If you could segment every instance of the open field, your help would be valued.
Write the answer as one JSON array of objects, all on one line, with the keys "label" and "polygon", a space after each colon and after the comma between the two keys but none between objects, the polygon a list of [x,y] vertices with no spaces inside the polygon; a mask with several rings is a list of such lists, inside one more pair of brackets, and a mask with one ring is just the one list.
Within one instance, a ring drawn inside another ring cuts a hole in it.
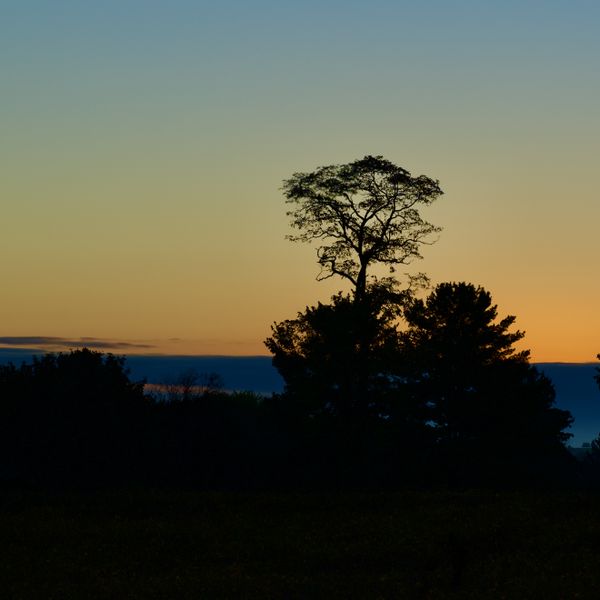
[{"label": "open field", "polygon": [[255,494],[135,491],[44,495],[10,492],[2,494],[0,584],[5,598],[279,598],[335,597],[378,598],[596,598],[600,575],[600,496],[580,493],[434,492],[307,494]]}]

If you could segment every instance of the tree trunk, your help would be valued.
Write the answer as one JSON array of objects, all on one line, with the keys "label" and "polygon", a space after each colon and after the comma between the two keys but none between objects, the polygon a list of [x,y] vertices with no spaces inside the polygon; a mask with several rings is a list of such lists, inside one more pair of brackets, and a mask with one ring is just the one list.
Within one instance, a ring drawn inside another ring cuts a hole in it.
[{"label": "tree trunk", "polygon": [[355,297],[355,303],[358,304],[362,302],[365,298],[366,294],[367,280],[366,274],[367,264],[361,260],[361,266],[356,280]]}]

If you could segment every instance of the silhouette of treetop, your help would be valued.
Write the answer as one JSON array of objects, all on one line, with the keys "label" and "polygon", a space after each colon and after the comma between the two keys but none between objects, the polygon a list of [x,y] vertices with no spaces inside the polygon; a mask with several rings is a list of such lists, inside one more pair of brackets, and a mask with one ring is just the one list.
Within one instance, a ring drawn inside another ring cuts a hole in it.
[{"label": "silhouette of treetop", "polygon": [[429,242],[430,236],[441,229],[424,220],[417,207],[430,204],[443,193],[437,181],[423,175],[416,177],[380,156],[367,156],[348,164],[324,166],[310,173],[297,173],[284,182],[283,190],[289,204],[295,207],[287,213],[291,218],[291,226],[301,233],[287,236],[292,241],[311,242],[315,240],[320,243],[317,254],[321,270],[317,278],[321,280],[337,275],[349,280],[354,286],[357,297],[363,297],[367,286],[367,270],[369,266],[378,263],[387,265],[392,274],[396,265],[409,263],[412,259],[420,258],[420,246]]},{"label": "silhouette of treetop", "polygon": [[504,360],[527,362],[529,358],[529,350],[517,351],[513,345],[525,336],[521,330],[509,331],[516,321],[516,316],[509,315],[497,321],[498,312],[489,292],[479,286],[463,282],[457,283],[446,282],[438,285],[425,300],[415,299],[405,309],[404,315],[409,329],[403,334],[406,348],[418,348],[427,355],[428,372],[439,362],[446,367],[450,364],[464,363],[468,371],[472,371],[475,364],[485,365]]}]

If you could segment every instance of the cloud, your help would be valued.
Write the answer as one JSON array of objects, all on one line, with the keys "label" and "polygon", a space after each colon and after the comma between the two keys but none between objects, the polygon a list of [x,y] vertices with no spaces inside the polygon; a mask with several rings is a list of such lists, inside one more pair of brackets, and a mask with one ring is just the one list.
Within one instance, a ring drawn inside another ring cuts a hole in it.
[{"label": "cloud", "polygon": [[82,337],[78,339],[72,339],[59,337],[41,336],[0,336],[0,346],[31,348],[58,349],[77,348],[84,348],[111,350],[145,349],[154,348],[153,345],[95,338],[89,337]]}]

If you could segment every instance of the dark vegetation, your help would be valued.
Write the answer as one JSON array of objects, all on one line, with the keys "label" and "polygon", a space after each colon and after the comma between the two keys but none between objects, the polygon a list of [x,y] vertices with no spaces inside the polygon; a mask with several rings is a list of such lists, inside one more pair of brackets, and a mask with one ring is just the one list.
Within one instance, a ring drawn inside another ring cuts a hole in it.
[{"label": "dark vegetation", "polygon": [[[307,308],[295,318],[274,324],[266,344],[285,383],[284,393],[267,397],[245,392],[224,393],[216,374],[199,381],[196,373],[183,373],[177,382],[149,391],[128,377],[124,359],[86,349],[36,358],[31,364],[0,366],[0,480],[6,484],[49,488],[125,486],[175,486],[206,490],[397,489],[406,487],[564,485],[582,480],[582,469],[565,448],[571,415],[555,407],[552,383],[529,364],[529,351],[514,349],[524,333],[513,330],[514,316],[500,317],[488,291],[469,283],[441,283],[424,296],[427,279],[422,273],[408,278],[403,288],[394,270],[413,261],[440,230],[423,218],[420,211],[443,194],[437,182],[425,176],[416,176],[380,157],[369,156],[345,165],[322,167],[311,173],[297,173],[283,184],[296,241],[316,242],[321,278],[339,276],[351,285],[350,292],[336,294],[329,303]],[[594,443],[590,466],[598,453]]]},{"label": "dark vegetation", "polygon": [[409,276],[403,288],[394,270],[421,257],[420,250],[441,230],[424,219],[419,212],[443,194],[437,182],[425,176],[415,177],[381,157],[367,157],[349,164],[323,167],[311,173],[297,173],[283,184],[296,241],[316,242],[321,278],[339,276],[351,285],[350,292],[335,294],[330,303],[309,307],[295,318],[274,324],[266,344],[285,383],[284,393],[265,397],[246,392],[225,393],[216,374],[200,381],[195,373],[183,373],[177,382],[148,391],[141,382],[129,381],[124,359],[84,349],[64,354],[49,354],[28,364],[0,366],[0,480],[6,484],[49,488],[125,486],[181,486],[204,490],[397,489],[412,486],[485,486],[492,487],[581,485],[594,479],[598,442],[593,444],[585,465],[574,460],[565,447],[571,415],[555,407],[553,384],[529,363],[529,351],[514,349],[524,334],[513,328],[515,316],[500,318],[487,290],[469,283],[441,283],[425,295],[426,275]]},{"label": "dark vegetation", "polygon": [[540,598],[597,598],[600,569],[600,498],[597,494],[466,491],[363,493],[225,493],[224,492],[144,491],[44,494],[5,492],[0,497],[0,527],[2,555],[0,581],[3,597],[13,600],[44,598],[76,599],[135,598],[145,599],[182,598],[425,598],[429,599]]},{"label": "dark vegetation", "polygon": [[[12,597],[420,597],[424,598],[584,597],[596,580],[600,534],[596,487],[600,484],[600,441],[594,441],[584,461],[575,460],[565,447],[572,415],[555,407],[553,383],[529,363],[529,351],[515,349],[524,334],[513,328],[515,316],[500,317],[488,291],[466,282],[438,284],[426,294],[427,278],[422,274],[410,277],[402,288],[394,270],[414,260],[440,229],[424,220],[418,210],[442,195],[438,183],[424,176],[417,177],[377,156],[296,175],[283,184],[297,241],[316,241],[321,278],[341,276],[352,288],[273,326],[266,344],[285,383],[284,393],[265,397],[247,392],[223,392],[218,377],[184,373],[177,382],[151,390],[129,379],[124,359],[86,349],[43,356],[29,364],[0,366],[0,467],[3,549],[0,586]],[[386,276],[374,277],[376,266],[389,268]]]}]

